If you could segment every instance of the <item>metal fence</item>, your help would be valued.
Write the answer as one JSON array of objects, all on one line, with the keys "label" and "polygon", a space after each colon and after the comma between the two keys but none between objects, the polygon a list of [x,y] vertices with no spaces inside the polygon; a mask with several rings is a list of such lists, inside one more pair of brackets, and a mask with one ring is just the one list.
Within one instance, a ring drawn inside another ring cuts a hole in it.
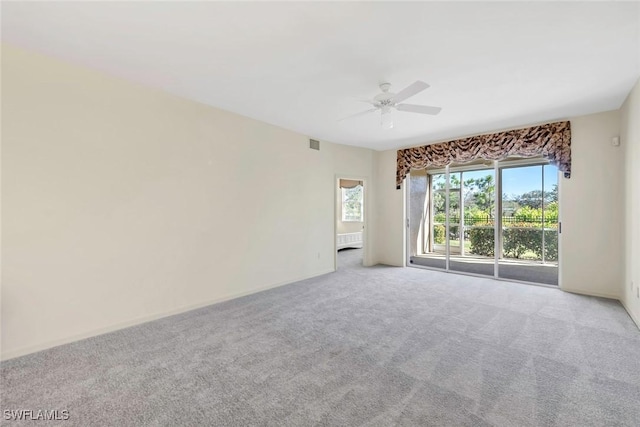
[{"label": "metal fence", "polygon": [[[557,224],[557,217],[554,216],[545,218],[539,217],[504,216],[502,216],[502,222],[503,226],[507,226],[517,224],[524,224],[539,225],[541,228],[543,224],[548,227]],[[472,216],[464,216],[464,224],[472,226],[494,226],[494,218],[490,216],[481,216],[476,215]],[[450,224],[460,224],[460,216],[452,216],[449,218]],[[444,224],[444,218],[439,218],[443,221],[435,221],[435,223]]]}]

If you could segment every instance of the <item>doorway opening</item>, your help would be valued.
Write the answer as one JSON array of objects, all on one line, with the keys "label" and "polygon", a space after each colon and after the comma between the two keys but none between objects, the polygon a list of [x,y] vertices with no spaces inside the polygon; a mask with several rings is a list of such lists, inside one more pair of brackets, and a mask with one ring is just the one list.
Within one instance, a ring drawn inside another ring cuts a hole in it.
[{"label": "doorway opening", "polygon": [[356,177],[336,177],[335,238],[336,270],[341,266],[352,265],[363,265],[365,241],[365,224],[366,216],[365,208],[366,186],[365,179]]},{"label": "doorway opening", "polygon": [[444,168],[411,171],[407,181],[408,243],[408,265],[538,284],[557,286],[559,265],[558,254],[559,211],[558,198],[558,168],[542,158],[529,159],[511,158],[499,162],[480,160],[465,164],[452,164]]}]

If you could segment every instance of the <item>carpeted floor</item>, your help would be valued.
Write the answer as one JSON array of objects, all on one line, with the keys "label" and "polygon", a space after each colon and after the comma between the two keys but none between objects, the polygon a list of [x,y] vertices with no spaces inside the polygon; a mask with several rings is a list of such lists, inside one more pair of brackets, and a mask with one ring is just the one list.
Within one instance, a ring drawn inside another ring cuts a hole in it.
[{"label": "carpeted floor", "polygon": [[[640,333],[618,302],[564,293],[559,290],[408,268],[360,267],[361,250],[341,250],[338,272],[1,363],[2,409],[68,409],[70,417],[62,426],[131,425],[175,426],[216,425],[306,426],[310,425],[365,426],[414,425],[429,426],[587,426],[640,425]],[[30,421],[23,425],[47,425]]]}]

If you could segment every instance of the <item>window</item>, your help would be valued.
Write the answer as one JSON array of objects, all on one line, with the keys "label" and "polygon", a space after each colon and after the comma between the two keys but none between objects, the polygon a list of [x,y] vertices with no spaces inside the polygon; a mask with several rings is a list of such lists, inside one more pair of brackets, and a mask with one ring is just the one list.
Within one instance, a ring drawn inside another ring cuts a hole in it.
[{"label": "window", "polygon": [[363,222],[363,185],[358,185],[352,188],[341,188],[342,194],[342,222]]}]

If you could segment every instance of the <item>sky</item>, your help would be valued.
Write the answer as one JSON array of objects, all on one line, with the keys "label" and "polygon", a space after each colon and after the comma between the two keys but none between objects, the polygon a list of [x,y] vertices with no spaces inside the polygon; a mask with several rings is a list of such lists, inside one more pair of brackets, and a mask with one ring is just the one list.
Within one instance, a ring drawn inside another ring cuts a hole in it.
[{"label": "sky", "polygon": [[[507,168],[503,169],[502,194],[517,195],[536,190],[541,190],[542,186],[542,166],[527,166],[529,167]],[[545,192],[551,191],[554,185],[558,183],[558,171],[556,166],[550,165],[544,166],[544,187]]]},{"label": "sky", "polygon": [[[542,184],[542,165],[524,167],[508,168],[503,169],[502,193],[510,195],[519,195],[530,191],[541,190]],[[558,183],[558,178],[557,167],[552,165],[546,165],[544,168],[544,179],[545,191],[551,191],[554,185]],[[493,175],[493,170],[476,171],[464,172],[463,179],[478,178],[485,176],[488,174]]]},{"label": "sky", "polygon": [[[518,195],[532,191],[542,189],[542,177],[543,165],[508,168],[503,168],[502,193],[510,196],[514,195]],[[558,170],[556,166],[552,165],[544,165],[544,187],[545,192],[552,190],[554,185],[558,183]],[[493,175],[493,169],[463,172],[463,180],[483,177],[488,174]]]}]

